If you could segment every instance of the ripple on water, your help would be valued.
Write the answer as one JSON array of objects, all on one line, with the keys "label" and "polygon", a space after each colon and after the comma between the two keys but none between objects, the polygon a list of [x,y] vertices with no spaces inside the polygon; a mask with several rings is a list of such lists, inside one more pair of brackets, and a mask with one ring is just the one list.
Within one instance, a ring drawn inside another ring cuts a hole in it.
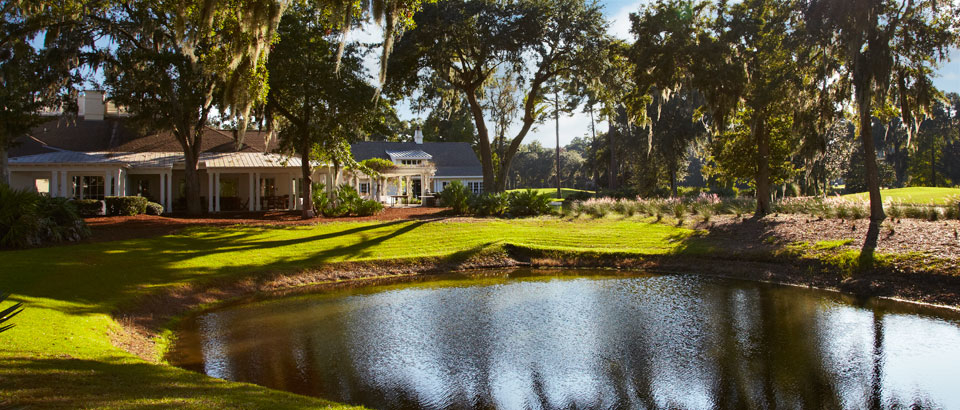
[{"label": "ripple on water", "polygon": [[207,312],[186,323],[170,361],[224,379],[252,382],[279,389],[378,408],[684,408],[777,407],[860,408],[875,406],[960,407],[960,320],[954,312],[886,301],[858,303],[848,297],[821,291],[688,275],[614,275],[584,272],[577,275],[521,271],[508,274],[449,275],[440,282],[415,282],[269,300]]}]

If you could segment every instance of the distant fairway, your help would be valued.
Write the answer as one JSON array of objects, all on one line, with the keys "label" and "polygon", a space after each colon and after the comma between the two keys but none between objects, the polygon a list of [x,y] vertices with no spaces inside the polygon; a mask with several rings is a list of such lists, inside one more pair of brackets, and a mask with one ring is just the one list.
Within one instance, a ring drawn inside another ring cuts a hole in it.
[{"label": "distant fairway", "polygon": [[[945,205],[952,201],[954,202],[960,200],[960,188],[909,187],[911,188],[885,189],[880,191],[884,202],[890,201],[914,204],[930,204]],[[844,195],[843,198],[868,200],[868,192]]]},{"label": "distant fairway", "polygon": [[[591,194],[595,194],[595,191],[582,190],[578,189],[562,188],[562,198],[566,198],[572,194],[579,192],[586,192]],[[546,193],[550,195],[555,198],[557,189],[555,188],[532,188],[532,190],[542,194],[542,193]],[[525,191],[527,189],[514,189],[512,190],[508,190],[507,192]]]}]

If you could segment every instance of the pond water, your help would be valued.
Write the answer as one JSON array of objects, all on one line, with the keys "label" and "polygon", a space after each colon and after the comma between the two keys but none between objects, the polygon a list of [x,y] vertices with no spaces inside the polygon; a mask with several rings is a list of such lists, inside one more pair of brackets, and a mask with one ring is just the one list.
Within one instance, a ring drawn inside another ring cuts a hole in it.
[{"label": "pond water", "polygon": [[224,379],[250,382],[278,389],[376,408],[685,408],[960,408],[960,314],[953,311],[879,300],[860,300],[830,292],[692,275],[653,275],[579,271],[521,271],[450,275],[356,288],[343,288],[247,303],[207,312],[186,321],[169,358],[172,363]]}]

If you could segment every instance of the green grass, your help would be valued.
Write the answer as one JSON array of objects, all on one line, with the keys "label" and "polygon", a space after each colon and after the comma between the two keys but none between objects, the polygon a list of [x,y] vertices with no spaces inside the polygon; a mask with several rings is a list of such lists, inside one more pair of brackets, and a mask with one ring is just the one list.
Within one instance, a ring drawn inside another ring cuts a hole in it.
[{"label": "green grass", "polygon": [[[572,194],[579,192],[586,192],[591,194],[595,194],[595,191],[581,190],[580,189],[562,188],[561,193],[562,198],[560,198],[561,201],[566,198]],[[545,193],[551,195],[551,197],[556,199],[556,194],[557,190],[555,186],[554,188],[532,188],[532,190],[536,192],[541,194]],[[527,189],[515,189],[513,190],[509,190],[506,192],[524,191]]]},{"label": "green grass", "polygon": [[[880,191],[885,203],[889,201],[923,205],[931,204],[942,205],[947,205],[950,200],[956,201],[960,196],[960,188],[915,187],[908,188],[886,189]],[[848,199],[869,200],[867,192],[844,195],[843,197]]]},{"label": "green grass", "polygon": [[109,313],[140,296],[182,284],[262,272],[292,272],[335,262],[454,257],[502,248],[506,244],[559,252],[662,254],[684,250],[692,231],[671,226],[633,221],[604,220],[574,221],[546,218],[519,220],[485,220],[468,222],[418,221],[335,223],[311,227],[265,228],[261,227],[193,228],[178,234],[153,238],[16,251],[0,252],[0,290],[12,293],[11,301],[23,301],[27,309],[13,320],[17,327],[0,335],[0,401],[33,403],[40,406],[117,408],[146,407],[219,408],[223,407],[294,408],[334,406],[338,404],[241,383],[226,382],[169,366],[146,362],[111,344],[110,334],[120,329]]},{"label": "green grass", "polygon": [[819,241],[814,245],[815,249],[820,250],[831,250],[836,249],[850,244],[854,241],[851,239],[842,239],[844,240]]}]

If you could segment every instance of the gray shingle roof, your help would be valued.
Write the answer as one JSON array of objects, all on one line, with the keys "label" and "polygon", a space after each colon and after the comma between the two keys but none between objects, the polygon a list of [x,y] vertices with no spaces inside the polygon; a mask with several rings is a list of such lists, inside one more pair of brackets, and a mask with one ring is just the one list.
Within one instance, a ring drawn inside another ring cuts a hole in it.
[{"label": "gray shingle roof", "polygon": [[430,155],[437,169],[436,177],[448,176],[482,177],[482,167],[470,144],[463,142],[426,142],[419,144],[412,142],[372,142],[368,141],[351,144],[351,150],[355,160],[360,161],[373,158],[391,159],[386,151],[422,151]]}]

